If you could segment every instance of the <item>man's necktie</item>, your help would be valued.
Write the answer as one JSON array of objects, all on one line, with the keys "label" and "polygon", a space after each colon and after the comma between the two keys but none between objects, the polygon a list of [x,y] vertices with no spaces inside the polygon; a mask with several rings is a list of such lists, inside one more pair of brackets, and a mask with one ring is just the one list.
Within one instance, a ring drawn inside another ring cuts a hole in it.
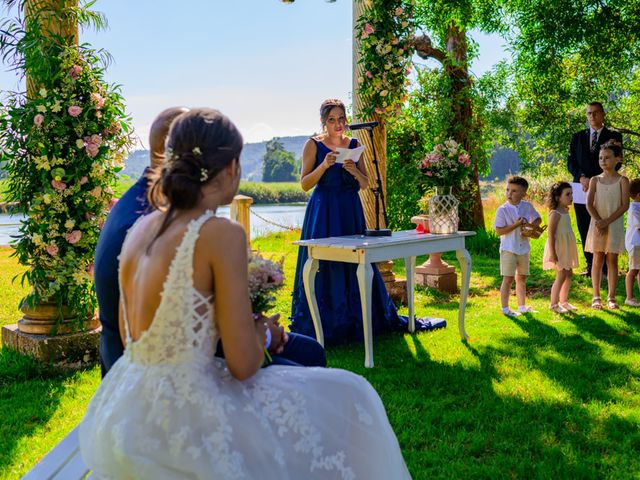
[{"label": "man's necktie", "polygon": [[593,131],[591,137],[591,149],[592,151],[595,150],[597,143],[598,138],[598,134],[597,131]]}]

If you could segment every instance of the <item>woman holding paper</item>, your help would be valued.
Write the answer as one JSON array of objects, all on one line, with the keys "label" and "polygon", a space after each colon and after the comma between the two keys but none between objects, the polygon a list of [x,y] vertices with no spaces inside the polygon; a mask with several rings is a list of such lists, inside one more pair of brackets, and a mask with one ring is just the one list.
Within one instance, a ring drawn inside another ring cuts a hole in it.
[{"label": "woman holding paper", "polygon": [[[301,179],[301,185],[305,192],[315,187],[307,206],[300,239],[306,239],[363,234],[366,227],[364,215],[358,191],[368,187],[368,179],[364,164],[356,153],[353,159],[343,159],[348,153],[344,149],[359,149],[358,141],[345,136],[346,126],[346,112],[343,102],[331,98],[324,101],[319,109],[323,132],[307,141],[303,151]],[[342,343],[363,338],[361,305],[355,265],[343,263],[322,261],[316,277],[316,294],[326,343]],[[402,328],[402,323],[384,285],[381,275],[374,264],[374,275],[372,297],[372,324],[374,333],[382,331]],[[304,290],[302,275],[303,268],[308,256],[306,247],[299,248],[292,303],[292,331],[315,337],[315,332]]]}]

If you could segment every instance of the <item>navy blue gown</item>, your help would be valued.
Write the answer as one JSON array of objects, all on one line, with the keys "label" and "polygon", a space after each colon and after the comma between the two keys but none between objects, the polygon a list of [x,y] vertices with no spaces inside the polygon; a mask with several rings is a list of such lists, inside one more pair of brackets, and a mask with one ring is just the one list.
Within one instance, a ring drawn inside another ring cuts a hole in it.
[{"label": "navy blue gown", "polygon": [[[356,179],[339,164],[334,164],[323,175],[315,187],[306,209],[301,235],[302,240],[350,235],[363,234],[366,227],[364,213],[358,193],[359,185]],[[316,295],[326,344],[336,344],[363,339],[362,313],[356,271],[357,265],[338,262],[321,261],[316,277]],[[374,333],[402,328],[403,323],[398,316],[396,308],[390,298],[378,269],[373,265],[374,272],[372,294],[372,327]],[[303,286],[303,268],[308,256],[307,247],[299,247],[292,301],[291,331],[315,337],[315,332]],[[314,168],[321,164],[330,149],[323,143],[312,138],[318,148]],[[351,139],[349,148],[357,147],[357,139]]]}]

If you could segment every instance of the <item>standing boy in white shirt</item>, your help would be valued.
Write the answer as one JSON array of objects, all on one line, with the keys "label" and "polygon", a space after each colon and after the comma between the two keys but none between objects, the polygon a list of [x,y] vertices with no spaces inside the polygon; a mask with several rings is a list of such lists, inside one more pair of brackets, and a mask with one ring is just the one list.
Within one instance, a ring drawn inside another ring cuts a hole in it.
[{"label": "standing boy in white shirt", "polygon": [[[537,226],[541,223],[541,217],[531,203],[522,200],[526,194],[528,187],[528,182],[523,177],[513,176],[507,179],[506,192],[507,202],[497,209],[494,226],[496,232],[500,237],[500,268],[503,279],[500,291],[501,299],[502,313],[510,317],[518,316],[524,313],[535,313],[535,311],[526,305],[526,277],[529,273],[529,255],[530,249],[529,238],[521,236],[521,226],[526,223],[531,223]],[[518,310],[514,311],[509,308],[509,296],[514,277],[516,285],[516,295],[518,303]]]},{"label": "standing boy in white shirt", "polygon": [[640,307],[640,301],[634,298],[633,291],[633,285],[636,277],[640,288],[640,179],[635,179],[630,182],[630,197],[631,201],[627,217],[627,228],[625,238],[625,245],[628,253],[629,265],[629,269],[625,279],[626,295],[625,305],[636,307]]}]

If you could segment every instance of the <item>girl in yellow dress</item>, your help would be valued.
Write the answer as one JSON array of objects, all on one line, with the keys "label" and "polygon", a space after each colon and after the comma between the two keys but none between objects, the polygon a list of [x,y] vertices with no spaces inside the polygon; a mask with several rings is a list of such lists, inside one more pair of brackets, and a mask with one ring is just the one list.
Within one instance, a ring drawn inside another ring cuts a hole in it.
[{"label": "girl in yellow dress", "polygon": [[575,235],[572,229],[569,211],[569,206],[573,203],[572,188],[568,182],[556,182],[552,186],[547,199],[547,204],[550,209],[548,220],[548,236],[543,255],[543,268],[547,270],[556,269],[556,277],[551,290],[550,301],[550,310],[559,313],[566,313],[577,308],[569,303],[568,299],[572,278],[572,269],[578,267],[578,255]]}]

